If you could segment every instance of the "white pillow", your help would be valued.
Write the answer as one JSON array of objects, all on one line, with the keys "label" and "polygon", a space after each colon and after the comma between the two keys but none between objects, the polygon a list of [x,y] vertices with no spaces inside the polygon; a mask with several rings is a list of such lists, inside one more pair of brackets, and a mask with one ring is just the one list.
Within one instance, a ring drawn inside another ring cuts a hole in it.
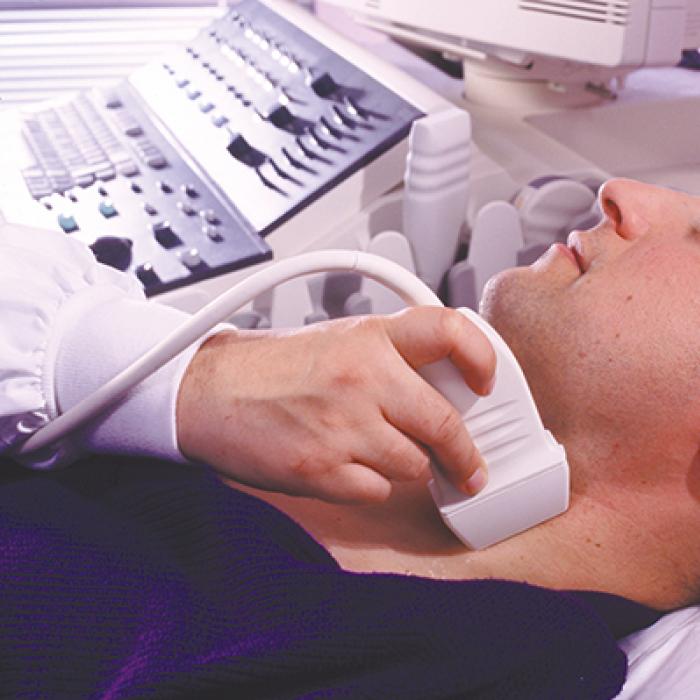
[{"label": "white pillow", "polygon": [[629,664],[628,678],[617,700],[697,700],[700,696],[700,606],[694,606],[667,614],[650,627],[632,634],[622,640],[621,646],[628,656]]}]

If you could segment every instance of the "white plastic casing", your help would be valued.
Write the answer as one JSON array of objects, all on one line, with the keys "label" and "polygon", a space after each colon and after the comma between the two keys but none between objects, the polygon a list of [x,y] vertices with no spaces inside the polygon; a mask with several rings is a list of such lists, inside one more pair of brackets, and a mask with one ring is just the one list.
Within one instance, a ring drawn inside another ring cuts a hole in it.
[{"label": "white plastic casing", "polygon": [[450,0],[434,0],[427,2],[400,0],[323,0],[358,13],[364,23],[397,36],[460,55],[480,52],[501,54],[520,52],[523,63],[528,55],[535,54],[588,64],[612,67],[675,64],[681,49],[697,47],[697,18],[700,11],[700,0],[535,0],[472,0],[461,2]]},{"label": "white plastic casing", "polygon": [[474,442],[488,465],[489,481],[485,489],[473,498],[455,490],[435,465],[430,490],[445,523],[471,549],[483,549],[567,511],[569,503],[569,468],[564,449],[543,426],[523,373],[510,349],[493,328],[477,314],[464,307],[461,312],[480,328],[492,343],[497,357],[496,383],[489,397],[479,397],[470,390],[455,367],[447,361],[438,362],[421,369],[421,375],[443,394],[460,412]]}]

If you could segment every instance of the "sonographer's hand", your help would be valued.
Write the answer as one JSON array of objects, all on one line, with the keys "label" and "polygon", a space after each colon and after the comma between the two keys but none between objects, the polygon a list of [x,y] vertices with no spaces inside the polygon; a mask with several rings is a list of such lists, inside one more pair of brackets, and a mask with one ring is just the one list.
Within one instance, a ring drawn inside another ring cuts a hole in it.
[{"label": "sonographer's hand", "polygon": [[360,503],[381,502],[389,496],[392,482],[421,478],[429,468],[428,447],[453,483],[467,494],[477,493],[486,483],[486,468],[455,409],[414,370],[448,356],[474,391],[483,395],[490,391],[495,371],[495,353],[485,336],[464,315],[449,309],[423,307],[409,309],[391,316],[361,317],[328,322],[293,331],[225,331],[206,342],[194,357],[181,384],[177,406],[178,437],[181,450],[191,460],[208,463],[227,477],[255,487],[302,496],[312,496],[335,502]]}]

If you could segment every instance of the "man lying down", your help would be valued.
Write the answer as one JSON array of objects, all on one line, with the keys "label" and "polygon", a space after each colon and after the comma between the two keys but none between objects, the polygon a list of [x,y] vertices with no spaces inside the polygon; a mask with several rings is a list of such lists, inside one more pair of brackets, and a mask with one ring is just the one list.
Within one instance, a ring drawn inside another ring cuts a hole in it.
[{"label": "man lying down", "polygon": [[[484,486],[484,468],[457,416],[413,370],[448,355],[474,390],[486,394],[493,378],[494,354],[477,329],[455,312],[417,308],[389,318],[345,320],[289,333],[223,331],[160,373],[78,438],[72,448],[131,456],[91,457],[60,471],[37,475],[7,462],[0,478],[0,608],[3,617],[0,684],[11,696],[318,698],[614,698],[625,679],[625,660],[614,639],[653,622],[661,612],[697,602],[700,585],[700,549],[692,543],[700,525],[699,427],[700,305],[693,293],[700,264],[700,198],[617,179],[599,193],[605,217],[594,230],[572,233],[568,248],[555,245],[534,266],[506,271],[490,282],[481,311],[510,345],[524,370],[544,423],[566,448],[572,471],[571,507],[564,515],[482,552],[467,552],[442,525],[426,489],[429,447],[455,484],[470,494]],[[79,256],[70,275],[51,257],[22,289],[35,304],[3,304],[9,360],[24,350],[23,383],[9,370],[3,382],[4,415],[16,417],[36,388],[36,414],[64,411],[114,373],[112,354],[123,364],[181,319],[177,311],[153,311],[112,271],[98,269]],[[2,241],[6,261],[19,249],[23,265],[31,242],[9,233]],[[225,487],[201,464],[209,464],[235,488]],[[53,382],[46,382],[47,357],[55,364]],[[275,509],[241,492],[252,488]],[[59,303],[54,303],[52,285],[61,287]],[[194,464],[178,467],[182,452]],[[5,429],[8,447],[18,439]]]}]

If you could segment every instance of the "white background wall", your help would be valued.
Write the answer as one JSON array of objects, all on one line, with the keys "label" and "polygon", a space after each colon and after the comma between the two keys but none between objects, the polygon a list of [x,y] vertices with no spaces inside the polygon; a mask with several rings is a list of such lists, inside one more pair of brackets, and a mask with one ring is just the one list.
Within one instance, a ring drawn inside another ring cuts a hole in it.
[{"label": "white background wall", "polygon": [[62,0],[0,0],[0,108],[14,107],[86,88],[113,83],[172,46],[187,40],[225,9],[217,0],[129,0],[125,2],[99,2],[95,0],[75,0],[69,3]]}]

